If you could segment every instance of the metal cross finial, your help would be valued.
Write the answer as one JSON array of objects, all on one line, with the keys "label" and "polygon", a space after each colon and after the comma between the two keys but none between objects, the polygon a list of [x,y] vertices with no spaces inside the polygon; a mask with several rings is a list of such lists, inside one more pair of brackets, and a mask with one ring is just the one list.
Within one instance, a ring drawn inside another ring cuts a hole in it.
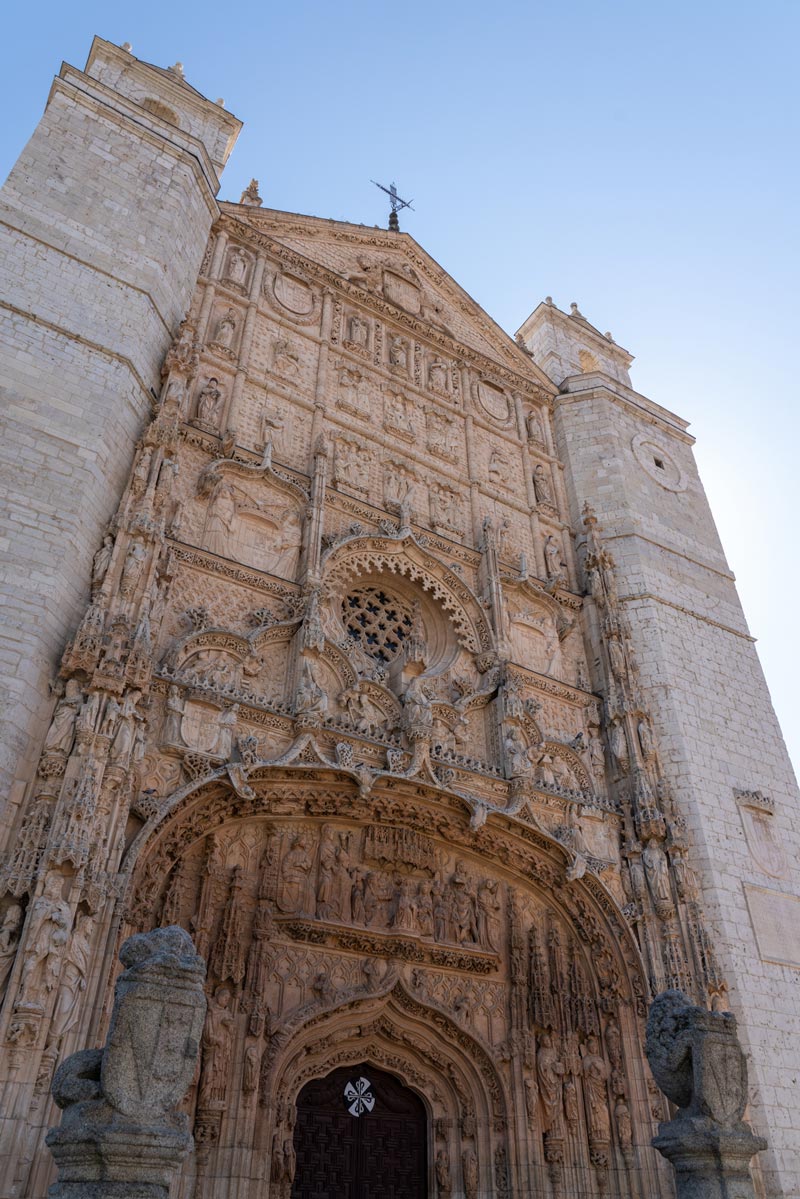
[{"label": "metal cross finial", "polygon": [[397,213],[403,208],[407,207],[414,211],[412,201],[406,201],[398,196],[396,185],[393,181],[389,188],[373,180],[370,181],[377,186],[389,196],[391,209],[389,220],[389,229],[393,231],[399,231],[399,224]]}]

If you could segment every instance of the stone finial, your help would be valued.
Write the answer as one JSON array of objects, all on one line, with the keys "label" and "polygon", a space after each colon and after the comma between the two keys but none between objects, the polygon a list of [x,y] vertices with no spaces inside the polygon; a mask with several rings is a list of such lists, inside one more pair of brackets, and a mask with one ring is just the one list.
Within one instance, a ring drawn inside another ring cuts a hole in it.
[{"label": "stone finial", "polygon": [[674,1165],[678,1199],[722,1199],[735,1194],[738,1199],[755,1199],[748,1165],[754,1154],[766,1148],[766,1140],[755,1135],[743,1118],[747,1102],[747,1064],[737,1036],[735,1018],[731,1012],[711,1012],[696,1006],[679,990],[667,990],[656,997],[650,1009],[647,1025],[645,1050],[654,1079],[666,1096],[679,1110],[671,1121],[661,1124],[652,1145]]},{"label": "stone finial", "polygon": [[179,60],[176,63],[169,67],[167,69],[181,80],[185,78],[183,65]]},{"label": "stone finial", "polygon": [[240,199],[240,204],[248,206],[261,207],[263,202],[259,192],[259,185],[257,180],[253,178],[246,189],[242,193]]},{"label": "stone finial", "polygon": [[121,47],[124,51],[128,53],[132,53],[132,44],[127,41],[122,43]]},{"label": "stone finial", "polygon": [[105,1047],[72,1053],[57,1069],[52,1086],[53,1098],[64,1113],[60,1127],[49,1129],[46,1140],[59,1169],[59,1180],[50,1190],[51,1199],[136,1199],[145,1193],[152,1199],[166,1199],[171,1177],[193,1145],[186,1115],[176,1110],[191,1083],[196,1068],[206,1009],[203,985],[205,966],[184,929],[173,926],[130,937],[123,945],[119,957],[126,968],[117,980],[110,1028]]}]

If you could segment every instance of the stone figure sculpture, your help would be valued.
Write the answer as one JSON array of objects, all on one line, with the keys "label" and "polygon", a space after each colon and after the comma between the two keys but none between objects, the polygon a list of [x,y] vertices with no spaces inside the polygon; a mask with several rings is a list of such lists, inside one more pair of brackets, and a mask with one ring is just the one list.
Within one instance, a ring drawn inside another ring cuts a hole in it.
[{"label": "stone figure sculpture", "polygon": [[673,1119],[661,1125],[652,1145],[675,1166],[677,1199],[755,1199],[748,1165],[754,1154],[766,1148],[766,1140],[756,1135],[742,1117],[748,1100],[746,1060],[737,1036],[735,1016],[729,1012],[711,1012],[696,1006],[679,990],[668,990],[655,997],[647,1021],[645,1051],[654,1079],[666,1096],[679,1110]]},{"label": "stone figure sculpture", "polygon": [[599,1051],[598,1037],[590,1036],[587,1041],[583,1058],[582,1068],[587,1110],[587,1120],[591,1142],[610,1142],[610,1118],[608,1106],[607,1085],[610,1069]]},{"label": "stone figure sculpture", "polygon": [[0,1003],[4,997],[17,950],[24,916],[22,906],[13,902],[6,911],[0,931]]},{"label": "stone figure sculpture", "polygon": [[80,1010],[78,1004],[79,996],[86,988],[90,965],[91,945],[95,923],[94,918],[88,914],[79,918],[61,969],[58,992],[48,1038],[49,1044],[56,1045],[77,1023]]},{"label": "stone figure sculpture", "polygon": [[43,1010],[45,1001],[57,984],[62,954],[68,939],[72,921],[69,905],[62,898],[63,877],[59,874],[53,872],[47,876],[42,894],[34,901],[30,913],[25,949],[25,957],[21,975],[19,997],[15,1005],[17,1009]]},{"label": "stone figure sculpture", "polygon": [[533,480],[536,499],[538,503],[552,506],[553,502],[552,488],[550,480],[547,475],[543,464],[539,463],[535,468],[533,475]]},{"label": "stone figure sculpture", "polygon": [[65,1111],[60,1126],[49,1130],[46,1140],[59,1169],[58,1181],[50,1190],[51,1199],[132,1199],[147,1195],[149,1199],[166,1199],[172,1174],[193,1146],[187,1116],[176,1110],[191,1083],[195,1071],[206,1008],[203,986],[205,967],[185,930],[173,926],[130,937],[120,949],[120,960],[126,968],[117,981],[112,1019],[105,1047],[80,1051],[67,1058],[57,1070],[51,1088],[56,1104]]},{"label": "stone figure sculpture", "polygon": [[80,684],[76,679],[69,679],[66,684],[64,696],[58,701],[44,744],[45,752],[61,753],[68,755],[71,751],[74,739],[76,719],[82,700]]},{"label": "stone figure sculpture", "polygon": [[202,1070],[198,1100],[199,1106],[206,1109],[224,1107],[227,1079],[232,1059],[234,1028],[234,1018],[230,1010],[231,992],[227,987],[218,987],[213,998],[209,1000],[202,1036]]},{"label": "stone figure sculpture", "polygon": [[478,1158],[473,1146],[468,1146],[462,1153],[462,1165],[465,1199],[477,1199],[479,1180]]},{"label": "stone figure sculpture", "polygon": [[222,399],[222,393],[216,377],[211,377],[207,381],[199,394],[197,406],[197,418],[203,424],[214,429],[218,426]]},{"label": "stone figure sculpture", "polygon": [[561,1125],[564,1065],[559,1058],[557,1049],[553,1045],[553,1038],[551,1032],[544,1032],[540,1039],[540,1045],[537,1055],[537,1073],[538,1087],[543,1109],[543,1129],[557,1136]]}]

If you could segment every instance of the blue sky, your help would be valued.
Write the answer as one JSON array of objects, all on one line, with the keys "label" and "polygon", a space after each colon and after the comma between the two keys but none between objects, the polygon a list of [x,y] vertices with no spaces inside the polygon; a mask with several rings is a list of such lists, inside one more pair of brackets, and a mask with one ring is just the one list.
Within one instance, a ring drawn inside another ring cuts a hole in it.
[{"label": "blue sky", "polygon": [[63,59],[82,67],[94,33],[116,42],[130,41],[137,56],[164,66],[182,60],[187,80],[247,122],[222,183],[222,198],[235,199],[254,174],[267,206],[372,224],[386,222],[385,204],[369,180],[395,181],[416,203],[401,223],[511,333],[547,293],[564,309],[575,299],[587,317],[635,354],[632,381],[645,394],[691,420],[702,474],[795,764],[800,766],[800,702],[797,698],[800,567],[795,550],[800,477],[797,365],[793,361],[798,304],[798,164],[800,3],[776,2],[566,3],[322,3],[148,3],[14,6],[5,13],[0,72],[4,120],[0,129],[0,175],[5,176],[42,111],[52,77]]}]

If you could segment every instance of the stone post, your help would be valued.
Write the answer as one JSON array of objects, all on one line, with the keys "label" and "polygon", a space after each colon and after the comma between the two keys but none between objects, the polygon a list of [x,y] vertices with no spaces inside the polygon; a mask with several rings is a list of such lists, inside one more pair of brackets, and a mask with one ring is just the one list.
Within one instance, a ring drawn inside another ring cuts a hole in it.
[{"label": "stone post", "polygon": [[747,1102],[747,1064],[736,1033],[736,1020],[731,1012],[711,1012],[693,1005],[681,991],[668,990],[655,997],[648,1019],[645,1050],[655,1081],[670,1101],[680,1109],[672,1120],[659,1126],[659,1135],[653,1139],[653,1146],[675,1167],[677,1199],[756,1199],[748,1165],[755,1154],[767,1147],[767,1141],[756,1135],[742,1118]]},{"label": "stone post", "polygon": [[187,1116],[175,1110],[191,1084],[196,1067],[206,1008],[203,984],[206,967],[185,930],[174,926],[131,937],[123,945],[119,957],[126,968],[117,981],[110,1028],[105,1048],[79,1051],[66,1059],[56,1071],[51,1092],[64,1113],[60,1127],[49,1129],[46,1140],[58,1167],[59,1179],[50,1189],[50,1199],[167,1199],[171,1178],[193,1145]]}]

